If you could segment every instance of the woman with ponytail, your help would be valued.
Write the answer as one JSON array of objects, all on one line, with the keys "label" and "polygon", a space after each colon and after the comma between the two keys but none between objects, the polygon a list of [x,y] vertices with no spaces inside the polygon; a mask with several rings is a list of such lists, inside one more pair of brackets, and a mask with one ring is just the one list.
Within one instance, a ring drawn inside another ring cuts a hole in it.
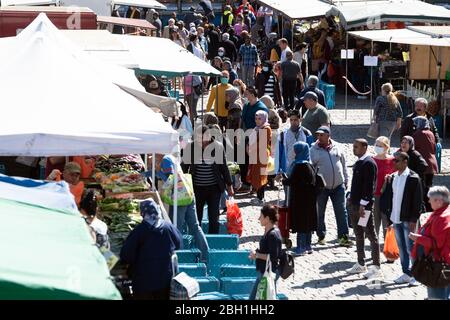
[{"label": "woman with ponytail", "polygon": [[391,139],[393,132],[401,127],[402,117],[402,109],[400,103],[395,95],[393,91],[393,87],[391,83],[386,83],[382,85],[382,95],[378,97],[375,102],[374,117],[375,122],[379,124],[379,136],[385,136]]}]

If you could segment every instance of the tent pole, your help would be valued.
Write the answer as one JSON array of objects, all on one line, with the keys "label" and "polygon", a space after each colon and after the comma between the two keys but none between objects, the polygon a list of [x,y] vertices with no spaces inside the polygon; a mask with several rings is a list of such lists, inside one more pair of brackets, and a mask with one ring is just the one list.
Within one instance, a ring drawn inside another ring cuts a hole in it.
[{"label": "tent pole", "polygon": [[152,190],[155,191],[156,191],[156,181],[155,177],[156,163],[155,153],[153,153],[152,156],[152,182],[153,182],[152,186]]},{"label": "tent pole", "polygon": [[195,108],[194,103],[194,96],[193,81],[194,77],[195,76],[191,75],[191,98],[190,100],[192,108],[190,108],[190,113],[192,125],[194,127],[195,120],[194,117],[194,113],[193,109]]},{"label": "tent pole", "polygon": [[[175,165],[174,180],[174,184],[173,203],[173,213],[172,222],[175,227],[177,227],[177,213],[178,205],[177,201],[178,193],[177,187],[178,183],[178,164],[177,162]],[[178,157],[178,155],[176,158],[178,163]]]},{"label": "tent pole", "polygon": [[[370,66],[371,85],[370,102],[371,109],[370,107],[370,118],[369,120],[371,121],[373,114],[373,68],[374,67]],[[371,56],[373,56],[373,39],[371,42]]]},{"label": "tent pole", "polygon": [[[349,41],[348,32],[346,34],[346,63],[345,61],[346,69],[346,78],[348,82],[348,45]],[[346,81],[345,87],[345,120],[347,120],[347,116],[348,100],[348,85]]]}]

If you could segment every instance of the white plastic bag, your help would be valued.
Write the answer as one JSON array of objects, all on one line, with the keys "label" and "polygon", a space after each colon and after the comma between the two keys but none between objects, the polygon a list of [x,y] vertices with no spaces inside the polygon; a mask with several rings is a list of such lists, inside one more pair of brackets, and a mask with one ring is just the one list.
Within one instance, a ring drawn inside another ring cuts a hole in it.
[{"label": "white plastic bag", "polygon": [[275,300],[277,299],[276,295],[275,284],[275,276],[272,270],[270,258],[270,255],[267,255],[266,265],[265,272],[262,277],[257,287],[256,298],[256,300]]}]

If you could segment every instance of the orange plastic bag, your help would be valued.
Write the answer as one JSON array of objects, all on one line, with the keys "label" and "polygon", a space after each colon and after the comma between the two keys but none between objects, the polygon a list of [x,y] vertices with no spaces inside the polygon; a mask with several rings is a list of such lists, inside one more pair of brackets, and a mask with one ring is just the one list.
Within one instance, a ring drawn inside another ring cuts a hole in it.
[{"label": "orange plastic bag", "polygon": [[243,224],[242,215],[240,209],[235,201],[231,197],[231,199],[226,201],[227,213],[227,229],[229,234],[236,234],[240,236],[242,235],[243,229]]},{"label": "orange plastic bag", "polygon": [[394,230],[391,226],[387,230],[384,245],[384,251],[383,251],[385,256],[388,260],[393,261],[399,258],[399,249],[396,240]]}]

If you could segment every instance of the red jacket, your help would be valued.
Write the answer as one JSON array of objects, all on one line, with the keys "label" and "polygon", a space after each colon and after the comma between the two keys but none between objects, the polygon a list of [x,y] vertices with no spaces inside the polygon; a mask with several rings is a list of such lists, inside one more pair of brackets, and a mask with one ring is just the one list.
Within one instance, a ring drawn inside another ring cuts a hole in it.
[{"label": "red jacket", "polygon": [[436,156],[436,146],[435,137],[432,131],[428,130],[419,130],[414,133],[413,137],[415,141],[415,148],[422,156],[426,161],[428,165],[428,170],[424,173],[429,174],[434,174],[438,173],[438,166]]},{"label": "red jacket", "polygon": [[435,258],[439,258],[449,264],[450,264],[450,208],[448,205],[433,212],[421,230],[420,234],[424,233],[415,241],[411,256],[415,259],[417,255],[417,246],[419,245],[423,246],[425,250],[425,254],[429,253],[430,249],[433,249]]}]

